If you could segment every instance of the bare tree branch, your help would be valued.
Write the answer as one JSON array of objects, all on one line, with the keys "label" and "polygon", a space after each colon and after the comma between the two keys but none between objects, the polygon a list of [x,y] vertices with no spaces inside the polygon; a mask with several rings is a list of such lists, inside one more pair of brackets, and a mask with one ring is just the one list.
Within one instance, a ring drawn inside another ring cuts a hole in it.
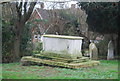
[{"label": "bare tree branch", "polygon": [[24,5],[24,14],[26,14],[27,10],[27,2],[25,2]]},{"label": "bare tree branch", "polygon": [[24,23],[28,20],[31,15],[35,5],[36,5],[37,2],[32,2],[31,1],[30,6],[28,10],[29,11],[25,13],[24,16],[23,21]]},{"label": "bare tree branch", "polygon": [[16,8],[18,17],[18,21],[22,20],[21,19],[22,13],[22,6],[23,2],[20,2],[20,6],[18,1],[17,3],[16,1]]}]

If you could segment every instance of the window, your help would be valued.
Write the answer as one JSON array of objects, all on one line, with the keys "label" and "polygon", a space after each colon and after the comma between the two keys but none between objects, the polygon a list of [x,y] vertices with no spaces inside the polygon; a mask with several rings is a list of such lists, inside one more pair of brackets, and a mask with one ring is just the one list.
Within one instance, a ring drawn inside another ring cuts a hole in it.
[{"label": "window", "polygon": [[38,36],[36,35],[34,35],[34,39],[37,39]]}]

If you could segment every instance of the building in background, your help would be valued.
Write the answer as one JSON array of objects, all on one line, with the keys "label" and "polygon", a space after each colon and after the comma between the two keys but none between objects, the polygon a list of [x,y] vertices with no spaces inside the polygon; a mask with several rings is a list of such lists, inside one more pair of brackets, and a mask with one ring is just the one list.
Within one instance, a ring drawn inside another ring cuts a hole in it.
[{"label": "building in background", "polygon": [[[33,12],[33,14],[31,16],[30,20],[36,20],[36,19],[40,21],[38,22],[33,23],[36,24],[36,27],[32,27],[32,41],[35,42],[39,42],[41,37],[41,35],[46,34],[46,33],[49,34],[63,34],[63,33],[65,26],[63,25],[67,24],[65,23],[70,21],[64,19],[64,18],[61,17],[61,12],[64,12],[62,13],[67,12],[69,16],[69,14],[71,14],[78,19],[76,20],[78,21],[75,21],[81,23],[78,26],[77,31],[78,29],[81,35],[82,33],[82,36],[88,37],[88,27],[86,21],[87,16],[84,11],[81,10],[80,7],[77,6],[77,4],[71,4],[71,6],[69,9],[67,5],[65,9],[65,5],[66,5],[65,2],[60,2],[56,4],[59,4],[59,8],[58,9],[54,7],[57,5],[53,4],[50,6],[53,8],[49,9],[46,9],[44,4],[46,3],[40,3],[40,8],[36,8]],[[40,31],[39,33],[37,32]],[[62,7],[63,5],[64,7]]]}]

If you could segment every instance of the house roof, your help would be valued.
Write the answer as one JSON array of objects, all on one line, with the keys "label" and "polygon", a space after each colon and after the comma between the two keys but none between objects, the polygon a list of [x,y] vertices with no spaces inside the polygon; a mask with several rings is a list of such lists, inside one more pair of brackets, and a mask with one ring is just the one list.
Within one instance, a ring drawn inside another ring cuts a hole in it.
[{"label": "house roof", "polygon": [[49,15],[46,9],[36,8],[36,10],[38,14],[41,18],[42,19],[49,19]]},{"label": "house roof", "polygon": [[60,9],[48,10],[40,8],[36,8],[35,10],[36,10],[41,19],[47,19],[48,20],[52,17],[56,15],[56,16],[60,14],[57,14],[61,11],[68,10],[70,9]]}]

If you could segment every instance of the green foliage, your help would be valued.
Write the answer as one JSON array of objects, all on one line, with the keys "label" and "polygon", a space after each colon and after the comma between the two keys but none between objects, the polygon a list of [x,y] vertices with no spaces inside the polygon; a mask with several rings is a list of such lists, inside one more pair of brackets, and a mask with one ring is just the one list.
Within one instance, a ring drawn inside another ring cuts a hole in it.
[{"label": "green foliage", "polygon": [[[14,46],[13,48],[14,44],[15,36],[14,28],[15,28],[14,24],[16,19],[11,17],[12,18],[8,18],[8,20],[5,20],[5,18],[2,19],[2,59],[3,61],[1,62],[12,62],[12,57],[15,55],[13,54],[14,48],[13,50]],[[31,29],[32,27],[36,27],[39,28],[32,22],[27,22],[25,25],[25,26],[21,34],[21,38],[20,41],[21,39],[20,44],[20,50],[21,54],[20,52],[21,57],[27,55],[32,55],[33,47],[33,45],[31,41]],[[39,20],[34,20],[34,22],[37,22],[41,20]],[[39,48],[40,50],[43,48]]]},{"label": "green foliage", "polygon": [[43,50],[43,44],[40,42],[36,42],[37,45],[35,46],[33,51],[32,52],[33,56],[35,54],[41,53]]},{"label": "green foliage", "polygon": [[[12,62],[13,52],[14,49],[13,48],[15,37],[14,29],[14,25],[15,19],[10,18],[8,21],[3,19],[2,22],[2,58],[3,62]],[[30,55],[32,51],[32,44],[30,43],[31,35],[30,31],[31,33],[30,29],[31,29],[30,23],[27,23],[25,26],[21,35],[20,49],[22,54],[21,55],[21,56],[26,55]]]},{"label": "green foliage", "polygon": [[[97,32],[101,34],[107,34],[112,35],[110,34],[115,34],[119,37],[115,37],[117,38],[115,39],[111,38],[110,40],[113,40],[118,44],[113,46],[115,46],[115,51],[116,55],[119,54],[119,45],[120,47],[119,43],[119,41],[120,43],[119,38],[120,35],[118,35],[120,31],[119,23],[120,9],[120,2],[106,2],[108,3],[102,2],[81,2],[83,3],[79,3],[79,7],[80,5],[82,9],[85,10],[88,15],[87,19],[88,27],[89,25],[89,30],[92,30],[93,32]],[[105,46],[109,46],[106,43],[106,41],[103,41],[102,40],[101,44],[98,45],[98,46],[100,50],[100,55],[103,54],[103,56],[106,56],[107,47]],[[103,43],[105,42],[105,44]],[[117,39],[118,38],[118,41]],[[104,48],[106,49],[103,49]]]},{"label": "green foliage", "polygon": [[21,35],[20,49],[21,53],[22,53],[21,56],[27,55],[31,55],[32,53],[32,48],[31,35],[31,26],[30,25],[32,24],[28,23],[26,24],[25,25],[25,26]]},{"label": "green foliage", "polygon": [[[102,40],[98,43],[96,45],[98,49],[98,57],[101,59],[106,59],[107,58],[108,46],[109,40],[107,39],[103,39],[105,40]],[[104,49],[103,50],[103,48],[104,48]]]},{"label": "green foliage", "polygon": [[13,48],[14,35],[14,31],[13,33],[12,29],[14,26],[13,27],[13,22],[9,21],[2,20],[2,58],[3,62],[9,62],[7,61],[11,62],[12,60],[11,56],[12,57],[13,56],[12,51],[13,53],[13,49],[10,48]]},{"label": "green foliage", "polygon": [[41,51],[43,50],[43,46],[42,42],[39,42],[37,48],[36,46],[36,50]]},{"label": "green foliage", "polygon": [[62,34],[65,35],[79,36],[79,34],[77,30],[78,28],[79,30],[78,25],[81,24],[77,21],[78,19],[75,14],[71,13],[71,11],[69,11],[65,10],[67,11],[61,11],[59,14],[61,18],[67,22],[66,24],[65,22],[64,29],[64,30]]},{"label": "green foliage", "polygon": [[75,23],[71,22],[66,24],[65,25],[63,34],[66,35],[75,36],[79,36],[78,32],[77,31],[77,27],[76,29]]},{"label": "green foliage", "polygon": [[33,33],[36,34],[41,34],[40,31],[39,26],[35,23],[44,22],[42,23],[47,23],[48,21],[47,20],[35,19],[34,20],[28,21],[25,25],[24,30],[23,28],[23,33],[21,35],[21,45],[20,43],[21,47],[21,52],[23,52],[22,56],[36,54],[36,53],[40,53],[42,50],[42,43],[38,42],[33,43],[31,39],[32,39],[32,35],[31,30],[33,27],[37,30]]},{"label": "green foliage", "polygon": [[61,18],[66,19],[64,20],[74,21],[78,18],[76,17],[75,16],[75,15],[71,13],[72,12],[65,10],[67,11],[62,11],[59,13]]},{"label": "green foliage", "polygon": [[37,42],[33,43],[31,39],[32,39],[32,36],[31,29],[34,27],[36,30],[34,34],[40,34],[40,30],[37,24],[34,23],[42,22],[46,23],[47,21],[39,19],[35,19],[26,23],[24,29],[23,28],[23,33],[21,35],[21,51],[24,53],[23,56],[26,55],[30,55],[34,54],[39,53],[42,51],[42,43],[41,42]]},{"label": "green foliage", "polygon": [[62,68],[55,67],[53,68],[54,67],[42,66],[21,66],[21,64],[19,63],[15,63],[3,64],[2,66],[3,68],[2,73],[3,71],[2,77],[3,75],[3,79],[118,79],[118,61],[114,60],[109,61],[103,60],[101,60],[101,64],[97,66],[89,68],[72,69]]},{"label": "green foliage", "polygon": [[[12,62],[13,52],[14,48],[13,50],[14,46],[13,48],[15,38],[14,29],[13,31],[14,27],[14,22],[12,22],[16,20],[14,19],[10,19],[9,21],[3,20],[2,21],[2,58],[3,62]],[[27,24],[26,24],[21,35],[21,40],[20,44],[21,56],[26,55],[31,55],[32,53],[32,44],[30,43],[31,39],[30,41],[31,37],[31,32],[30,34],[31,31],[30,30],[31,28],[29,23]]]},{"label": "green foliage", "polygon": [[78,5],[81,5],[81,8],[85,10],[88,15],[87,22],[89,26],[89,29],[93,31],[95,31],[101,33],[113,33],[117,34],[118,32],[118,27],[119,29],[118,23],[119,21],[117,20],[119,13],[118,6],[119,6],[117,2],[109,2],[105,3],[101,2],[102,3],[92,2],[88,3],[90,2],[83,2]]},{"label": "green foliage", "polygon": [[[27,52],[26,48],[27,50],[28,41],[30,41],[30,28],[24,25],[28,22],[27,21],[29,18],[36,3],[37,2],[31,2],[33,3],[27,2],[29,3],[21,1],[19,6],[19,2],[10,2],[9,4],[9,2],[1,4],[2,6],[2,31],[3,29],[2,34],[3,35],[2,42],[3,51],[2,53],[3,57],[2,59],[3,61],[1,62],[12,62],[14,59],[14,61],[19,60],[16,58],[21,58],[19,57],[23,55],[21,53],[26,52]],[[30,8],[28,9],[27,10],[28,5],[28,3]],[[25,6],[24,7],[24,8],[21,7]],[[24,13],[21,12],[24,11]],[[21,33],[22,31],[22,35]],[[20,52],[20,55],[19,53]]]}]

